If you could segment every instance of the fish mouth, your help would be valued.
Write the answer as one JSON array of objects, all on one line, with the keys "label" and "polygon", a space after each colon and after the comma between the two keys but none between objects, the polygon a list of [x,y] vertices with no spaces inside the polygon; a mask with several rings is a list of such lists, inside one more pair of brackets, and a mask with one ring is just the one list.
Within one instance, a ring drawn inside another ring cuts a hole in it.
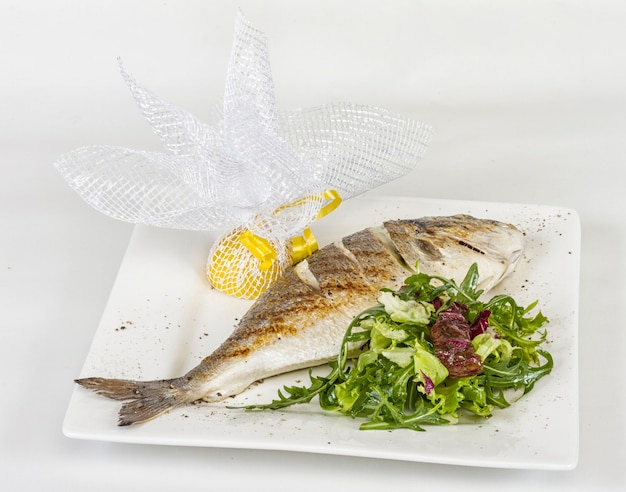
[{"label": "fish mouth", "polygon": [[502,275],[501,279],[505,277],[512,272],[521,258],[522,257],[524,248],[523,246],[518,249],[512,250],[505,262],[508,262],[508,266],[506,270]]},{"label": "fish mouth", "polygon": [[[491,286],[483,290],[488,291],[492,287],[497,285],[514,271],[518,262],[522,256],[523,249],[518,249],[510,252],[509,257],[499,256],[498,261],[504,265],[506,265],[506,267],[499,276],[492,275],[487,277],[481,278],[479,281],[479,286]],[[485,255],[489,253],[481,253]]]}]

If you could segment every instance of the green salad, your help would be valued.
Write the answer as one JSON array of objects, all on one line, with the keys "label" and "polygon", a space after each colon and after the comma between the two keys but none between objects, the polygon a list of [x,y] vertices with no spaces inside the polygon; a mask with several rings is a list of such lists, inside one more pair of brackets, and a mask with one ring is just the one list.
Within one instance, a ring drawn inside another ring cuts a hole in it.
[{"label": "green salad", "polygon": [[310,370],[308,386],[286,386],[270,404],[248,406],[247,409],[280,409],[296,404],[309,402],[317,395],[321,408],[363,420],[360,429],[390,429],[405,428],[422,431],[425,425],[457,423],[464,416],[483,418],[491,416],[494,408],[506,408],[515,399],[531,391],[538,380],[550,373],[553,367],[553,357],[542,347],[548,332],[540,329],[549,321],[542,313],[530,314],[538,306],[536,301],[528,306],[519,306],[510,295],[496,295],[486,302],[479,300],[483,292],[477,289],[479,275],[475,263],[460,284],[445,278],[418,273],[407,278],[404,286],[397,291],[382,290],[375,305],[358,315],[347,328],[338,359],[331,364],[328,376],[314,376]]}]

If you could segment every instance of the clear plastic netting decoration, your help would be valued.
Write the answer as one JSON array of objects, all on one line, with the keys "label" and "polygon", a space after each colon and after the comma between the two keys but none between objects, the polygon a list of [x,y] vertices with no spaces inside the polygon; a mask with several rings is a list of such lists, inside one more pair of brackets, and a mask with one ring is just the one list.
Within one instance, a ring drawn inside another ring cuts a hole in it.
[{"label": "clear plastic netting decoration", "polygon": [[[343,103],[289,111],[277,111],[266,37],[238,13],[223,99],[211,109],[209,121],[201,121],[189,112],[166,102],[139,85],[119,62],[122,75],[142,113],[165,147],[166,152],[152,152],[107,146],[90,146],[77,149],[61,157],[54,165],[73,189],[96,209],[113,218],[129,222],[176,229],[214,231],[221,235],[209,253],[207,275],[212,285],[230,294],[254,299],[294,261],[293,238],[310,237],[310,225],[328,210],[329,202],[348,199],[399,177],[414,169],[424,153],[431,134],[430,126],[376,107]],[[263,261],[261,254],[269,255],[269,261]]]}]

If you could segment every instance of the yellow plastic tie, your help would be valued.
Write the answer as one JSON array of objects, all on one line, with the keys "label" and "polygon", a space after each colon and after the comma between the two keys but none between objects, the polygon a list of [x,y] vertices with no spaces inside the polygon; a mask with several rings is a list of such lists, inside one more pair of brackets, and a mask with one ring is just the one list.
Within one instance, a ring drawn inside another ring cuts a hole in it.
[{"label": "yellow plastic tie", "polygon": [[259,268],[261,270],[266,270],[270,268],[277,257],[277,254],[275,250],[268,240],[253,233],[248,229],[239,236],[239,240],[250,252],[254,256],[260,261]]},{"label": "yellow plastic tie", "polygon": [[[207,276],[211,284],[216,288],[231,295],[248,299],[257,299],[281,274],[282,266],[277,262],[278,254],[269,240],[253,233],[251,230],[239,228],[232,231],[221,239],[215,250],[207,269]],[[292,264],[299,262],[310,255],[318,249],[318,244],[310,228],[306,227],[301,235],[291,239],[291,256]],[[314,220],[318,220],[335,210],[341,202],[341,198],[336,190],[327,190],[319,195],[311,195],[279,208],[276,213],[287,208],[300,206],[310,201],[329,201],[320,210]],[[243,254],[244,250],[250,254]]]},{"label": "yellow plastic tie", "polygon": [[[292,262],[293,264],[297,263],[313,253],[318,249],[318,244],[310,228],[306,227],[303,232],[303,235],[292,238]],[[327,200],[331,200],[330,202],[321,208],[315,219],[315,221],[329,214],[333,211],[340,205],[342,200],[339,194],[336,190],[327,190],[323,193],[322,197]],[[311,196],[304,199],[316,199],[317,197]]]},{"label": "yellow plastic tie", "polygon": [[[292,238],[292,263],[295,264],[317,251],[318,247],[317,241],[309,227],[306,227],[303,232],[303,235]],[[331,200],[330,202],[321,208],[315,219],[315,221],[329,214],[333,211],[340,205],[342,200],[339,194],[336,190],[326,190],[322,195],[324,199]],[[314,199],[318,197],[308,197],[305,199]]]},{"label": "yellow plastic tie", "polygon": [[323,198],[327,200],[331,200],[331,202],[322,207],[315,220],[317,220],[331,213],[341,204],[342,200],[340,194],[335,190],[326,190],[323,194]]},{"label": "yellow plastic tie", "polygon": [[292,263],[295,264],[310,255],[318,249],[318,244],[310,228],[308,227],[303,230],[303,235],[292,238]]},{"label": "yellow plastic tie", "polygon": [[[250,230],[246,230],[239,237],[239,241],[260,261],[259,270],[266,270],[271,267],[278,255],[268,240],[252,233]],[[310,228],[306,227],[303,232],[303,235],[292,238],[292,265],[307,257],[318,249],[318,244]],[[341,204],[342,200],[339,194],[336,190],[326,190],[320,195],[313,195],[305,197],[290,204],[280,207],[276,212],[292,207],[301,205],[307,201],[323,199],[331,201],[322,207],[314,220],[317,220],[329,214],[333,211]]]}]

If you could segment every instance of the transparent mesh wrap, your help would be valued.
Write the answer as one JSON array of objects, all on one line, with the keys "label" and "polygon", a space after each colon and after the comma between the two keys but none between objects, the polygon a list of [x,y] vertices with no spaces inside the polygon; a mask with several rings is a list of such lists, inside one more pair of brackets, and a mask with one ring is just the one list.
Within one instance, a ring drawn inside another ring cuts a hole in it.
[{"label": "transparent mesh wrap", "polygon": [[[292,240],[303,236],[332,200],[348,199],[414,170],[426,148],[432,130],[429,126],[375,107],[342,103],[291,111],[277,111],[266,37],[238,13],[223,100],[212,108],[210,121],[204,122],[182,109],[166,102],[139,85],[120,63],[121,72],[142,113],[165,147],[166,152],[152,152],[107,146],[90,146],[77,149],[61,157],[54,165],[73,189],[97,210],[119,220],[168,228],[215,231],[221,234],[209,254],[207,276],[212,285],[230,294],[254,299],[294,260]],[[270,265],[239,238],[245,232],[252,233],[257,245],[266,245],[272,254]],[[315,250],[314,240],[309,242],[309,250]],[[329,189],[336,193],[329,198]]]}]

